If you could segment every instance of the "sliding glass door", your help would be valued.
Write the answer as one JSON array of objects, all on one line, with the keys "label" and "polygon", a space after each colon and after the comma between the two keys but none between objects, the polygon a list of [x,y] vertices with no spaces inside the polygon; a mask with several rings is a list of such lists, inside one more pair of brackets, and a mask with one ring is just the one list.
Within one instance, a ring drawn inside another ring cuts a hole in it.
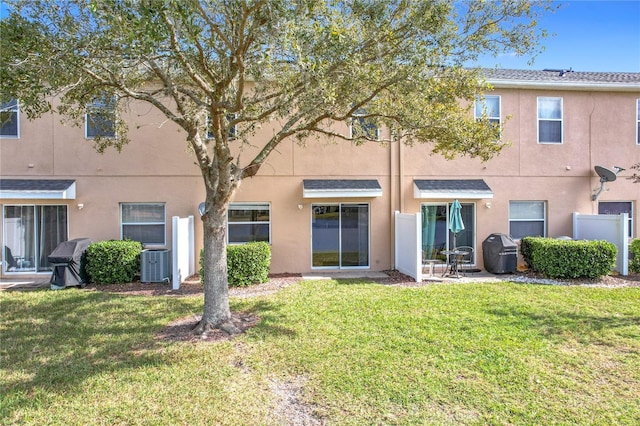
[{"label": "sliding glass door", "polygon": [[[440,254],[441,251],[453,249],[454,241],[453,234],[449,229],[449,216],[451,204],[423,204],[421,209],[422,219],[422,246],[424,259],[445,259],[444,255]],[[469,246],[475,248],[475,205],[472,203],[461,203],[461,214],[465,229],[458,233],[455,239],[455,246]]]},{"label": "sliding glass door", "polygon": [[59,243],[68,240],[68,233],[67,206],[51,205],[21,205],[19,206],[5,206],[3,210],[3,266],[5,272],[44,272],[52,269],[46,259]]},{"label": "sliding glass door", "polygon": [[312,206],[312,268],[352,268],[369,266],[369,204],[318,204]]}]

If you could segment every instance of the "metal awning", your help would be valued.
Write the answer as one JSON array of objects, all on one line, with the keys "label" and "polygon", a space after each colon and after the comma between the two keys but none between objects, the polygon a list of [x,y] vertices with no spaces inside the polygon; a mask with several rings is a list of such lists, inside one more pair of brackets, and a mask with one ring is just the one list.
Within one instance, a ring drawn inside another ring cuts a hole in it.
[{"label": "metal awning", "polygon": [[419,199],[484,199],[493,198],[493,192],[483,179],[448,179],[418,180],[414,180],[414,198]]},{"label": "metal awning", "polygon": [[378,181],[374,179],[368,180],[344,179],[305,179],[303,182],[303,198],[357,198],[378,197],[382,196],[382,189]]},{"label": "metal awning", "polygon": [[0,199],[76,199],[76,180],[40,179],[0,179]]}]

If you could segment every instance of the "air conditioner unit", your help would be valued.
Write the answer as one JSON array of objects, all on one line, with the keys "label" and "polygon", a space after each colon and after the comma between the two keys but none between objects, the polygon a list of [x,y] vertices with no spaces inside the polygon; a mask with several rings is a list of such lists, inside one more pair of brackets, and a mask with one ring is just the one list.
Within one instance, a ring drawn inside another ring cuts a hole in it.
[{"label": "air conditioner unit", "polygon": [[141,277],[139,281],[148,283],[155,282],[170,282],[172,260],[170,254],[170,250],[143,250],[141,253]]}]

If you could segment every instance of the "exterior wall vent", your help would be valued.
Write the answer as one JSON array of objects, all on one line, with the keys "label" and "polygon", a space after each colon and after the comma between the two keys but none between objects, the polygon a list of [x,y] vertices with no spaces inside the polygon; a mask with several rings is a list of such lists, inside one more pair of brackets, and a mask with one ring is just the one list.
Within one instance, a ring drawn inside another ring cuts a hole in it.
[{"label": "exterior wall vent", "polygon": [[170,282],[171,274],[171,261],[170,250],[143,250],[141,253],[141,276],[140,281],[145,283],[158,282]]}]

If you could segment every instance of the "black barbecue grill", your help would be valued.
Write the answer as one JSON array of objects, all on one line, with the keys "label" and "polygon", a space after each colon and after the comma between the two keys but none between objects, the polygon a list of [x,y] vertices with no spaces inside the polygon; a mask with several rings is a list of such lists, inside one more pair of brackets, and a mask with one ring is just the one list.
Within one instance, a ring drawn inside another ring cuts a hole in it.
[{"label": "black barbecue grill", "polygon": [[487,272],[498,274],[511,273],[515,273],[517,265],[517,257],[518,247],[517,243],[506,234],[495,233],[486,238],[482,244],[484,265]]},{"label": "black barbecue grill", "polygon": [[86,283],[80,272],[81,259],[87,248],[91,244],[91,240],[84,238],[79,238],[60,243],[47,258],[48,261],[53,267],[52,275],[50,280],[51,288],[55,290],[64,288],[70,286],[79,286],[84,287]]}]

